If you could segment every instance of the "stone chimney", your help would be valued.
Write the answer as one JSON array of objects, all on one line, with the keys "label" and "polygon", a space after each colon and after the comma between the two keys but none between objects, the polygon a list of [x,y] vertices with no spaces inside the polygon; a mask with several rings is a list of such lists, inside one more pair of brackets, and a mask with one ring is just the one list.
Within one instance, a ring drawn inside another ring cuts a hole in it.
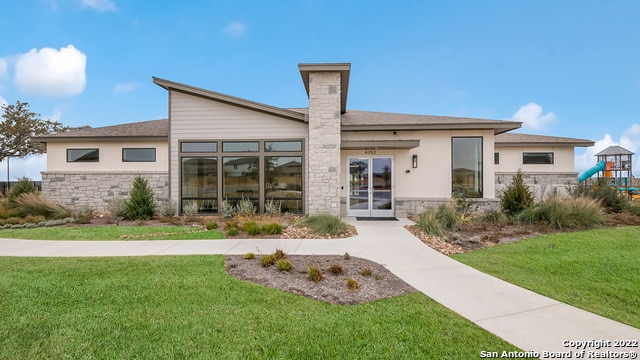
[{"label": "stone chimney", "polygon": [[341,134],[340,130],[341,114],[346,112],[346,99],[350,68],[350,64],[300,64],[299,67],[309,99],[309,114],[308,118],[309,128],[307,175],[307,183],[308,215],[329,214],[340,216],[340,195],[341,173],[340,154]]}]

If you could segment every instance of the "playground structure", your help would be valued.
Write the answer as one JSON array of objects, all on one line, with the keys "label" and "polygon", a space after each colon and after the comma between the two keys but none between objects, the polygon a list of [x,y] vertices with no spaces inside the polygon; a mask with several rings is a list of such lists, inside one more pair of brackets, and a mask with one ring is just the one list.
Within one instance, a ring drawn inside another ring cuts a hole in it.
[{"label": "playground structure", "polygon": [[604,178],[606,183],[618,189],[622,193],[627,194],[629,198],[635,200],[640,199],[640,190],[634,182],[634,178],[632,174],[632,157],[634,153],[619,146],[611,146],[596,155],[598,163],[594,166],[578,176],[578,181],[581,183],[592,177],[594,174],[598,174],[598,178]]}]

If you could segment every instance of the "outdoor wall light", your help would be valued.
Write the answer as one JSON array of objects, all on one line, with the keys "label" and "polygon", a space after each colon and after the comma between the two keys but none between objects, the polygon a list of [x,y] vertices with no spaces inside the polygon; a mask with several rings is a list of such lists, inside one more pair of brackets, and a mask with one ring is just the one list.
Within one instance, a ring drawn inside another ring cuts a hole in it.
[{"label": "outdoor wall light", "polygon": [[412,157],[412,166],[413,168],[417,168],[418,166],[418,158],[417,154],[414,154]]}]

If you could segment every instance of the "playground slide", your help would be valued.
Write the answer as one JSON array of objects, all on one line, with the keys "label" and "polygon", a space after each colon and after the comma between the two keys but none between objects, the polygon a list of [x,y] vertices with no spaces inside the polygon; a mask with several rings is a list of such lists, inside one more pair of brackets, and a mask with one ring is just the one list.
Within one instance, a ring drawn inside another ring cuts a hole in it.
[{"label": "playground slide", "polygon": [[600,161],[600,162],[591,168],[579,175],[578,180],[580,182],[582,182],[589,178],[595,174],[600,171],[604,171],[606,166],[604,161]]}]

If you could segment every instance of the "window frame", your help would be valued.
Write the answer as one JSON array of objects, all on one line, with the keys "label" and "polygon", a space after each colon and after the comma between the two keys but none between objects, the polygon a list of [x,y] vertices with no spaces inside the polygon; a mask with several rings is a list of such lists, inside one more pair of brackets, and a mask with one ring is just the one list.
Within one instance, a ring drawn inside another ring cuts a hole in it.
[{"label": "window frame", "polygon": [[[66,162],[69,163],[90,163],[99,162],[100,160],[100,149],[98,148],[67,148],[66,151]],[[73,160],[70,160],[70,151],[86,151],[88,152],[84,155],[80,156]],[[95,160],[91,159],[92,160],[79,160],[83,157],[90,153],[91,151],[95,151],[96,155],[96,156]]]},{"label": "window frame", "polygon": [[[522,161],[523,165],[554,165],[555,161],[555,155],[553,151],[549,151],[547,152],[523,152],[522,155]],[[549,162],[531,162],[532,156],[531,158],[532,155],[534,159],[536,158],[541,159],[545,158],[549,160]],[[529,162],[525,161],[527,159],[527,155],[529,155]]]},{"label": "window frame", "polygon": [[[452,197],[459,196],[463,196],[467,198],[483,198],[484,194],[484,143],[484,136],[451,136],[451,193]],[[456,139],[475,139],[479,140],[479,153],[476,158],[479,160],[479,169],[477,169],[477,174],[474,174],[474,179],[476,179],[478,183],[473,185],[477,186],[474,190],[478,194],[468,193],[467,188],[461,187],[464,193],[460,194],[457,193],[458,189],[456,189],[455,176],[455,142]]]},{"label": "window frame", "polygon": [[[157,149],[155,148],[122,148],[122,162],[132,163],[145,162],[156,162],[157,160]],[[125,157],[125,152],[129,150],[153,150],[153,159],[151,160],[126,160]]]}]

